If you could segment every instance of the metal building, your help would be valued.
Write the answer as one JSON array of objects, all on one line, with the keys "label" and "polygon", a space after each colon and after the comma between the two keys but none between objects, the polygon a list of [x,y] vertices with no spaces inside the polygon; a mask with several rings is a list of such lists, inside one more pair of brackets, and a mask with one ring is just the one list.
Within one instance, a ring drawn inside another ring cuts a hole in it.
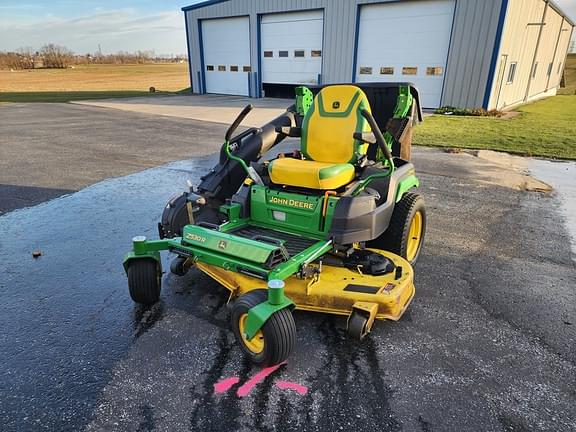
[{"label": "metal building", "polygon": [[555,94],[561,78],[574,24],[551,0],[210,0],[183,8],[187,35],[191,86],[194,93],[218,93],[256,97],[286,95],[297,85],[347,82],[408,81],[419,87],[423,107],[430,108],[449,105],[459,107],[509,108],[534,99]]}]

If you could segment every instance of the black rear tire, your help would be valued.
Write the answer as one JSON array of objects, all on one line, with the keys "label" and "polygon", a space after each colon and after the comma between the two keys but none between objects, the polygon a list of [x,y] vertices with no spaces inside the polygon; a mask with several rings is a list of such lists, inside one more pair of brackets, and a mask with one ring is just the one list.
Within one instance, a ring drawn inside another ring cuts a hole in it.
[{"label": "black rear tire", "polygon": [[132,260],[128,264],[127,274],[130,296],[134,302],[147,305],[153,304],[159,300],[161,289],[161,274],[158,268],[158,264],[154,259],[146,258]]},{"label": "black rear tire", "polygon": [[[165,206],[161,219],[160,227],[161,237],[166,238],[172,238],[182,236],[183,227],[191,222],[190,221],[187,207],[188,193],[185,192],[177,196],[173,196]],[[216,224],[220,224],[219,213],[216,208],[218,203],[214,203],[216,207],[208,205],[200,206],[198,210],[194,212],[193,216],[196,223],[201,222],[207,222]]]},{"label": "black rear tire", "polygon": [[[413,193],[406,193],[395,206],[388,228],[381,236],[367,243],[368,247],[389,251],[398,255],[409,261],[411,265],[415,264],[420,254],[424,241],[426,229],[426,213],[424,200],[420,195]],[[421,228],[417,246],[408,248],[414,240],[410,234],[412,224],[415,217],[420,217]]]},{"label": "black rear tire", "polygon": [[292,313],[289,308],[284,308],[276,312],[268,319],[254,339],[259,338],[263,341],[263,347],[261,351],[256,351],[241,333],[242,322],[250,309],[255,306],[267,300],[267,289],[258,289],[249,292],[241,296],[234,304],[232,308],[231,319],[232,329],[237,340],[242,350],[253,363],[262,366],[267,366],[279,364],[287,359],[291,353],[296,343],[296,328]]}]

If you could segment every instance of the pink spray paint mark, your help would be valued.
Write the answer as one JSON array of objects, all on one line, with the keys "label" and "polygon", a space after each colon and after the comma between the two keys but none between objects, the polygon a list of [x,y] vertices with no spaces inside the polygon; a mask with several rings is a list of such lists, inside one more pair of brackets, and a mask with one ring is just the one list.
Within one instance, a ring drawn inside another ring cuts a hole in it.
[{"label": "pink spray paint mark", "polygon": [[214,390],[217,394],[226,392],[227,391],[234,385],[239,382],[239,378],[237,377],[231,377],[222,380],[215,384],[214,385]]},{"label": "pink spray paint mark", "polygon": [[284,390],[288,389],[293,390],[300,394],[300,395],[304,395],[308,392],[308,388],[305,386],[292,382],[279,380],[275,383],[278,388]]},{"label": "pink spray paint mark", "polygon": [[245,383],[237,390],[237,394],[239,397],[243,397],[249,394],[253,387],[254,387],[261,382],[268,376],[274,372],[283,365],[287,364],[285,362],[280,363],[280,364],[262,369],[261,371],[257,373]]}]

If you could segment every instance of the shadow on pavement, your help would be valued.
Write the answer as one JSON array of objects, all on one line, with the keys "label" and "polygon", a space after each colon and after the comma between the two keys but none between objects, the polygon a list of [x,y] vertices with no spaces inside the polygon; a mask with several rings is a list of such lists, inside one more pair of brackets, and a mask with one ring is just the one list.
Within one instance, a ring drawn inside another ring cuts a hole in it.
[{"label": "shadow on pavement", "polygon": [[9,212],[18,208],[33,206],[42,202],[50,200],[60,196],[75,192],[75,190],[49,188],[41,187],[0,184],[0,214]]}]

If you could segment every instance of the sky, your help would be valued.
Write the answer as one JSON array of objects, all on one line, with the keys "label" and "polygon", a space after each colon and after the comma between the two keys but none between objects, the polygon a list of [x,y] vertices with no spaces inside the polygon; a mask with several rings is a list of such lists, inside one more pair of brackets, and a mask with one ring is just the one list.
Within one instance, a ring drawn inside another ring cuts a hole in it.
[{"label": "sky", "polygon": [[[576,23],[576,0],[553,0],[571,20]],[[572,36],[572,41],[576,41],[576,28]]]},{"label": "sky", "polygon": [[[13,50],[23,47],[30,47],[36,50],[45,44],[50,42],[65,46],[80,54],[97,52],[100,46],[103,53],[107,54],[122,51],[154,51],[156,55],[184,54],[186,50],[184,19],[181,7],[201,1],[199,0],[66,0],[0,0],[0,50]],[[576,0],[556,0],[557,4],[576,22]]]},{"label": "sky", "polygon": [[143,0],[0,0],[0,50],[13,50],[23,47],[30,47],[36,50],[48,42],[64,46],[80,54],[98,52],[99,44],[104,54],[115,53],[119,51],[154,51],[156,55],[186,53],[184,17],[181,7],[199,2],[199,0],[165,0],[161,1]]}]

